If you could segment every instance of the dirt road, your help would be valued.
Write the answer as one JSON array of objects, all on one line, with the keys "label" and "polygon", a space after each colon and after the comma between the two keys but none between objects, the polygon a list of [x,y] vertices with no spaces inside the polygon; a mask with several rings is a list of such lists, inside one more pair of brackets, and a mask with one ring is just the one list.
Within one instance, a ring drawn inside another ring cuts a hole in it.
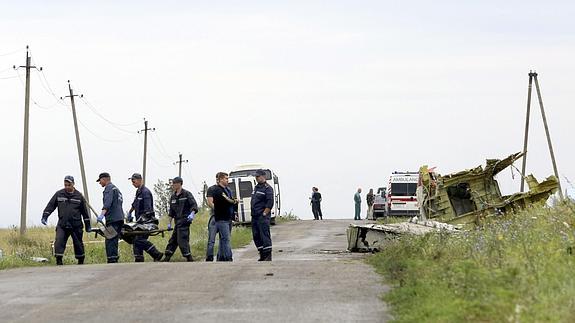
[{"label": "dirt road", "polygon": [[386,289],[378,275],[362,261],[362,255],[345,253],[346,241],[345,230],[350,221],[331,220],[327,221],[298,221],[277,225],[272,228],[274,247],[273,263],[258,263],[254,245],[234,251],[234,263],[158,263],[43,267],[0,271],[0,321],[19,322],[53,322],[57,321],[112,322],[150,322],[169,321],[226,322],[234,321],[289,322],[342,322],[361,321],[380,322],[389,319],[385,304],[379,299]]}]

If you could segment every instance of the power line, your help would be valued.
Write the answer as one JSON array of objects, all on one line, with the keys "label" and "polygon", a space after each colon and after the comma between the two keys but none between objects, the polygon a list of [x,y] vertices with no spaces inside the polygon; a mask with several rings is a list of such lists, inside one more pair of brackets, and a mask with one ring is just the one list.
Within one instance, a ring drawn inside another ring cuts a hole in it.
[{"label": "power line", "polygon": [[[121,128],[123,125],[112,121],[104,116],[84,98],[80,98],[83,103],[96,115],[116,129],[123,132],[131,134],[137,134],[137,132],[135,131],[131,131]],[[134,125],[137,123],[133,123],[130,125]]]},{"label": "power line", "polygon": [[26,49],[25,47],[23,48],[21,48],[11,52],[5,53],[0,54],[0,57],[5,56],[7,56],[15,54],[20,52]]},{"label": "power line", "polygon": [[105,138],[99,135],[92,130],[88,127],[80,120],[77,121],[82,125],[82,127],[95,137],[103,141],[114,143],[125,142],[130,140],[134,138],[135,137],[125,137],[122,139],[111,139]]}]

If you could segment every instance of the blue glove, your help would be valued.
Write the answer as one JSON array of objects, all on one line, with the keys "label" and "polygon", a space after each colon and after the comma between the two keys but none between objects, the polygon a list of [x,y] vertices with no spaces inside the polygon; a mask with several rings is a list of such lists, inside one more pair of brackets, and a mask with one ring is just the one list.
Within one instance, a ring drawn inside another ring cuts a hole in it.
[{"label": "blue glove", "polygon": [[190,224],[193,220],[195,216],[195,212],[193,211],[188,215],[187,219],[189,223],[190,221]]},{"label": "blue glove", "polygon": [[132,211],[130,211],[127,216],[126,218],[127,222],[132,222],[133,220]]},{"label": "blue glove", "polygon": [[97,218],[97,222],[99,222],[103,224],[104,217],[104,213],[100,214]]},{"label": "blue glove", "polygon": [[47,225],[47,218],[44,218],[44,216],[41,220],[41,222],[43,225]]},{"label": "blue glove", "polygon": [[172,223],[170,223],[172,222],[168,223],[167,229],[170,230],[172,229]]}]

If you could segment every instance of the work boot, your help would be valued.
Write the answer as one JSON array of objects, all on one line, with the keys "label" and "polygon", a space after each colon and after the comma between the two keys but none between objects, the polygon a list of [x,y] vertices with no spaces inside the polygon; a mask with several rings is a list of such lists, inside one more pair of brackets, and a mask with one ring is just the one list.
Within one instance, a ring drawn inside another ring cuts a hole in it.
[{"label": "work boot", "polygon": [[60,266],[63,265],[63,257],[61,256],[56,256],[56,265]]},{"label": "work boot", "polygon": [[272,251],[270,250],[266,251],[263,251],[262,254],[262,258],[258,261],[272,261]]},{"label": "work boot", "polygon": [[144,262],[145,260],[144,256],[142,255],[136,255],[135,257],[134,255],[135,262]]},{"label": "work boot", "polygon": [[153,258],[155,262],[160,261],[164,254],[159,251],[154,247],[152,247],[148,252],[149,255]]},{"label": "work boot", "polygon": [[165,254],[164,258],[160,261],[165,262],[169,262],[171,258],[171,255],[169,254]]},{"label": "work boot", "polygon": [[161,252],[158,252],[154,258],[154,262],[159,262],[163,259],[161,258],[165,255]]},{"label": "work boot", "polygon": [[78,259],[77,257],[78,265],[83,265],[84,263],[85,257],[79,257]]},{"label": "work boot", "polygon": [[192,255],[188,255],[187,257],[186,255],[187,262],[193,262],[193,258]]},{"label": "work boot", "polygon": [[205,261],[208,262],[213,262],[214,260],[213,254],[212,256],[207,256]]}]

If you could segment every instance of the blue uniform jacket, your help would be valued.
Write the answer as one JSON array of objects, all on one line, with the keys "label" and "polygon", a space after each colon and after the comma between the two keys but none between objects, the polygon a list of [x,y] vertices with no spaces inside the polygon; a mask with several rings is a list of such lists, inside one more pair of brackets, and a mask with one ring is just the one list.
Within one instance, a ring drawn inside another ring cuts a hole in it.
[{"label": "blue uniform jacket", "polygon": [[265,209],[267,208],[272,209],[274,202],[274,192],[272,187],[266,183],[261,184],[257,184],[254,189],[251,199],[251,213],[252,217],[262,216]]},{"label": "blue uniform jacket", "polygon": [[151,191],[147,187],[143,186],[136,191],[136,195],[132,205],[133,206],[136,220],[137,222],[141,216],[154,214],[153,197]]},{"label": "blue uniform jacket", "polygon": [[123,207],[122,209],[123,198],[122,194],[117,187],[113,183],[109,183],[105,188],[103,192],[103,205],[102,209],[106,209],[107,211],[105,215],[106,223],[111,223],[116,222],[123,221],[124,217]]}]

